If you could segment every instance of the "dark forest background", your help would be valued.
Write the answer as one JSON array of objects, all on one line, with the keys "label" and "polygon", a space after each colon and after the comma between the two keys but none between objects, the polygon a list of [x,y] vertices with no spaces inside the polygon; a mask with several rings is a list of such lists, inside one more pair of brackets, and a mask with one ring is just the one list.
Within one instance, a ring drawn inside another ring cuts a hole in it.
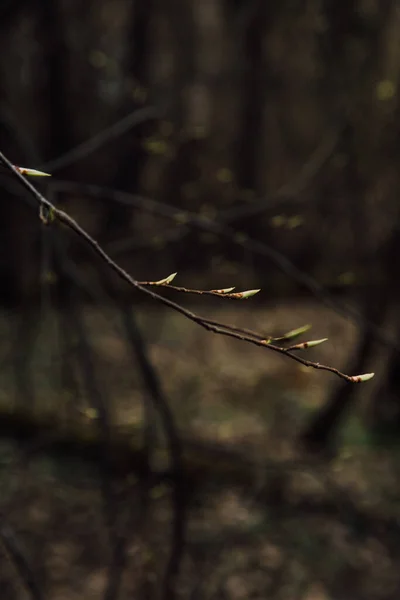
[{"label": "dark forest background", "polygon": [[57,222],[45,227],[32,200],[4,168],[0,174],[0,332],[0,447],[1,479],[0,530],[5,560],[0,567],[1,598],[141,598],[337,600],[397,598],[400,589],[398,447],[400,429],[399,288],[400,30],[400,7],[396,0],[320,0],[267,2],[262,0],[5,0],[0,3],[0,149],[14,164],[45,170],[53,177],[33,182],[49,200],[75,218],[119,264],[140,281],[156,281],[178,271],[176,284],[197,289],[262,289],[258,296],[242,302],[164,292],[166,296],[201,314],[276,337],[305,324],[313,325],[308,339],[329,338],[325,345],[310,350],[306,357],[354,375],[374,371],[375,379],[358,386],[253,346],[206,332],[122,283],[74,234]]}]

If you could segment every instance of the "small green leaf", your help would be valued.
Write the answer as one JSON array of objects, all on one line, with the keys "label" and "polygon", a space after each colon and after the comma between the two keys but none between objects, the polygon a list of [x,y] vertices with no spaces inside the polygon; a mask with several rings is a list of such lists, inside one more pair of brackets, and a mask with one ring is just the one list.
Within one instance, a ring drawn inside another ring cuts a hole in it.
[{"label": "small green leaf", "polygon": [[298,337],[304,333],[305,333],[310,330],[312,326],[311,324],[308,324],[303,326],[285,333],[280,339],[285,340],[294,339],[292,338]]}]

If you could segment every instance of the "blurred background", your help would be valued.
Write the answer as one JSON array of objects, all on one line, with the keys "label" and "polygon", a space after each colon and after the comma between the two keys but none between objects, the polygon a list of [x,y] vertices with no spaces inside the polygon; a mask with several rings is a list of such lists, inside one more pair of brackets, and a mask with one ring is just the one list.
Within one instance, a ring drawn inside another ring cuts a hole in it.
[{"label": "blurred background", "polygon": [[397,598],[400,587],[400,501],[398,446],[400,430],[399,297],[399,155],[400,4],[395,0],[319,0],[267,2],[263,0],[1,0],[0,5],[0,149],[14,164],[48,171],[53,177],[33,182],[50,201],[76,219],[118,264],[139,281],[158,281],[177,271],[175,285],[198,289],[262,289],[258,295],[244,302],[161,289],[160,294],[207,318],[275,337],[307,324],[313,327],[300,340],[328,338],[327,342],[300,355],[352,375],[375,371],[374,380],[355,386],[330,373],[309,368],[263,348],[208,332],[123,283],[75,234],[60,223],[42,224],[34,199],[1,167],[0,240],[0,467],[1,471],[0,534],[4,556],[0,568],[1,598],[66,600],[104,598],[348,600]]}]

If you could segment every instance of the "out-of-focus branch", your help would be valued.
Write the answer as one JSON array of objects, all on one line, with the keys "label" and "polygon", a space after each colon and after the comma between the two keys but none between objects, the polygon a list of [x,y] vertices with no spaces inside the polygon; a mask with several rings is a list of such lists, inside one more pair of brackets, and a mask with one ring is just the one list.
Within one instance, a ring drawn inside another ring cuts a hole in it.
[{"label": "out-of-focus branch", "polygon": [[318,146],[293,180],[283,185],[274,193],[266,197],[258,199],[249,204],[242,205],[225,209],[219,213],[219,219],[224,222],[229,222],[246,217],[258,215],[284,201],[289,200],[298,202],[301,201],[301,194],[310,183],[314,180],[318,173],[326,163],[332,155],[341,137],[343,128],[339,128],[329,132]]},{"label": "out-of-focus branch", "polygon": [[15,535],[10,525],[6,523],[3,515],[0,515],[0,541],[15,567],[22,583],[25,589],[33,600],[43,600],[44,596],[37,582],[30,564]]},{"label": "out-of-focus branch", "polygon": [[146,107],[136,110],[81,144],[75,147],[70,151],[55,159],[47,162],[42,168],[54,171],[65,167],[91,154],[113,139],[117,138],[130,129],[135,126],[146,121],[160,117],[160,110],[153,107]]},{"label": "out-of-focus branch", "polygon": [[[378,326],[353,307],[334,298],[326,287],[311,276],[300,269],[281,253],[270,246],[263,240],[252,239],[242,232],[212,218],[185,210],[177,209],[165,203],[147,197],[97,185],[58,180],[51,183],[51,188],[57,192],[66,192],[79,193],[104,200],[112,201],[167,218],[180,226],[179,230],[174,229],[172,239],[175,241],[189,232],[192,228],[211,233],[230,242],[240,246],[252,255],[262,256],[269,260],[294,281],[309,291],[325,306],[357,325],[370,332],[374,338],[387,347],[400,351],[400,347],[396,339],[387,334]],[[110,253],[119,255],[136,247],[140,243],[132,237],[121,241],[114,242],[108,248]]]}]

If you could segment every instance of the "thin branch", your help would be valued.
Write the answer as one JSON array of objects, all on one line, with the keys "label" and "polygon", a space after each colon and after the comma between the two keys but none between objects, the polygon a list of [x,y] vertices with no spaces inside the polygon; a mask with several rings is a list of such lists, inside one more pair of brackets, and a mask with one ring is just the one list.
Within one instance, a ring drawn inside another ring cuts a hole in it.
[{"label": "thin branch", "polygon": [[64,211],[59,209],[42,195],[0,151],[0,159],[8,169],[34,197],[38,203],[40,217],[42,221],[50,224],[55,218],[72,230],[93,249],[96,254],[123,280],[136,289],[167,307],[179,313],[208,331],[244,341],[260,346],[289,357],[305,366],[334,373],[341,378],[349,382],[354,383],[365,381],[373,376],[372,374],[350,376],[332,367],[304,359],[294,354],[287,349],[272,344],[267,340],[260,340],[233,331],[230,326],[222,323],[214,323],[194,313],[180,305],[154,292],[147,287],[142,285],[108,255],[94,238]]},{"label": "thin branch", "polygon": [[201,290],[176,286],[170,284],[177,274],[178,273],[173,273],[166,278],[158,281],[142,281],[138,282],[141,286],[154,287],[164,287],[178,292],[199,295],[207,295],[229,299],[240,300],[247,299],[261,291],[260,289],[248,290],[240,292],[232,292],[235,288],[233,287],[209,290]]}]

